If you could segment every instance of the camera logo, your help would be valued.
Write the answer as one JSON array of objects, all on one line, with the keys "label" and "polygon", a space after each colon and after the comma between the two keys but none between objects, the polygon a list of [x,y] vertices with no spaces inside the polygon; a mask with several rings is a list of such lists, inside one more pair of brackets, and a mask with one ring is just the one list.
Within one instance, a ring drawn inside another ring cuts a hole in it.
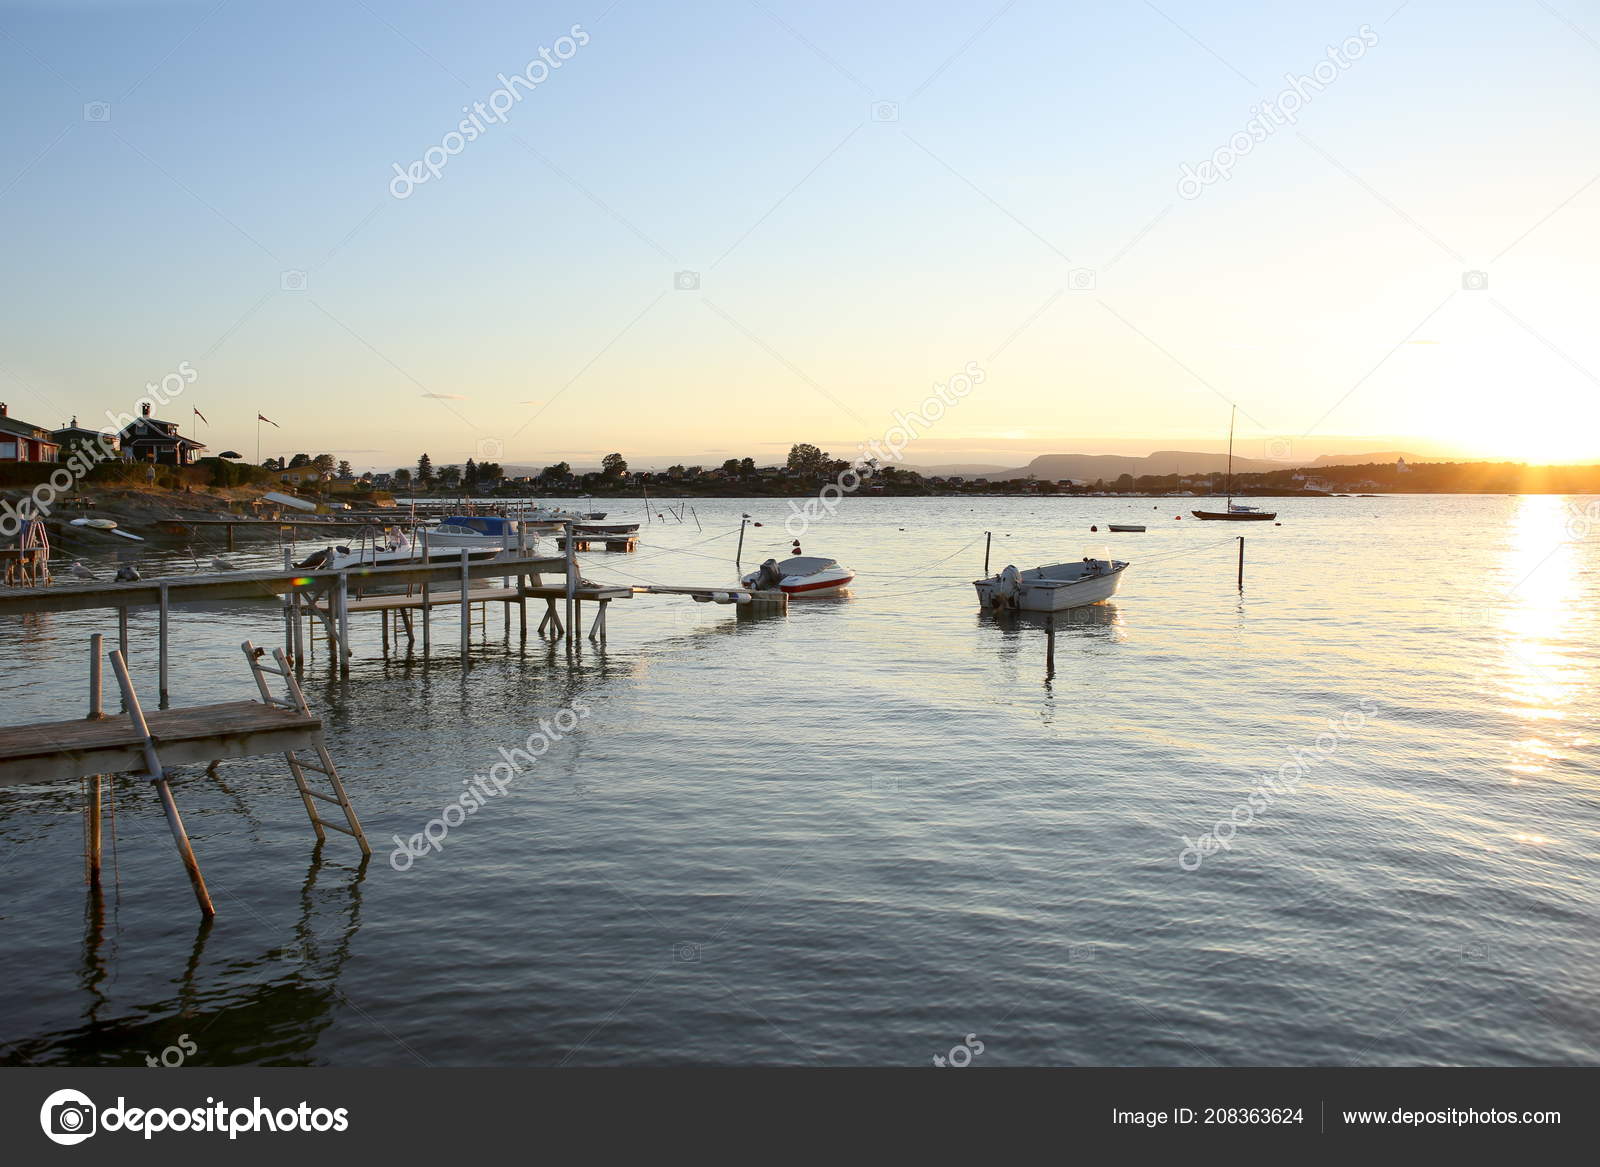
[{"label": "camera logo", "polygon": [[41,1107],[40,1120],[43,1131],[53,1142],[62,1145],[74,1145],[96,1134],[97,1110],[91,1100],[81,1092],[70,1089],[63,1089],[50,1094]]},{"label": "camera logo", "polygon": [[1488,273],[1480,270],[1471,270],[1463,273],[1462,278],[1462,286],[1463,290],[1476,291],[1486,290],[1488,286]]},{"label": "camera logo", "polygon": [[1275,438],[1266,440],[1265,447],[1265,456],[1268,460],[1285,461],[1292,458],[1292,444],[1289,438]]},{"label": "camera logo", "polygon": [[688,963],[699,962],[701,955],[701,945],[689,943],[680,943],[674,946],[674,959],[679,962]]},{"label": "camera logo", "polygon": [[680,291],[689,291],[700,290],[700,273],[693,271],[684,270],[676,272],[674,276],[674,289]]},{"label": "camera logo", "polygon": [[876,101],[870,107],[871,120],[878,122],[895,122],[899,120],[899,107],[898,103],[887,101]]},{"label": "camera logo", "polygon": [[307,275],[305,271],[296,269],[282,271],[280,278],[280,286],[283,291],[302,292],[306,290],[307,284]]},{"label": "camera logo", "polygon": [[111,106],[108,102],[96,101],[83,104],[83,120],[87,122],[107,122],[111,120]]},{"label": "camera logo", "polygon": [[487,437],[477,440],[477,454],[479,462],[488,461],[498,461],[503,457],[505,445],[502,439],[495,437]]},{"label": "camera logo", "polygon": [[1068,275],[1068,289],[1075,292],[1093,291],[1097,288],[1097,274],[1094,269],[1084,268],[1077,268],[1070,271]]}]

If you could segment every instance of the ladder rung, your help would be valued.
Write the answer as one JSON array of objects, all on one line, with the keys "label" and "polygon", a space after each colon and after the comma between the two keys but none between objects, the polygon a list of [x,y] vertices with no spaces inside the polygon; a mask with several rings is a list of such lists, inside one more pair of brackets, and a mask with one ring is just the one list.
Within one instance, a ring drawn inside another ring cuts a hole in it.
[{"label": "ladder rung", "polygon": [[288,673],[281,669],[276,667],[270,667],[258,664],[254,666],[258,672],[271,674],[287,678]]},{"label": "ladder rung", "polygon": [[333,777],[332,773],[328,770],[318,765],[302,759],[297,758],[293,761],[303,770],[309,770],[323,775],[329,777]]},{"label": "ladder rung", "polygon": [[356,832],[327,820],[319,817],[317,821],[320,825],[346,834],[352,837],[360,838]]},{"label": "ladder rung", "polygon": [[342,806],[343,804],[338,798],[324,794],[309,787],[305,789],[305,793],[311,796],[327,802]]}]

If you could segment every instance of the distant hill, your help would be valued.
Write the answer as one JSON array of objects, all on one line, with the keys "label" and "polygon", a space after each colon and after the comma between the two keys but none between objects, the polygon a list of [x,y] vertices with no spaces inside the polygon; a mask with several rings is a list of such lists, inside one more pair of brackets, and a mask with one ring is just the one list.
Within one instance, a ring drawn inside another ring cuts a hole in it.
[{"label": "distant hill", "polygon": [[[1125,473],[1138,477],[1142,475],[1199,474],[1224,471],[1227,466],[1227,454],[1189,451],[1159,451],[1143,457],[1119,455],[1053,454],[1037,456],[1025,467],[991,476],[1006,479],[1033,476],[1050,481],[1065,479],[1076,481],[1113,480]],[[1233,465],[1235,473],[1261,472],[1286,468],[1289,464],[1234,456]]]},{"label": "distant hill", "polygon": [[[1025,467],[986,475],[999,480],[1032,476],[1045,480],[1056,481],[1064,479],[1092,482],[1099,479],[1109,482],[1126,473],[1137,478],[1142,475],[1203,474],[1225,472],[1228,462],[1226,453],[1208,453],[1192,451],[1158,451],[1146,456],[1063,454],[1040,455]],[[1294,460],[1275,461],[1234,456],[1233,464],[1234,473],[1259,473],[1294,468],[1393,462],[1401,456],[1412,462],[1417,460],[1413,455],[1396,452],[1380,452],[1346,455],[1322,455],[1312,461]]]},{"label": "distant hill", "polygon": [[1361,465],[1377,463],[1393,463],[1403,457],[1409,464],[1421,461],[1419,457],[1409,452],[1397,451],[1387,451],[1358,454],[1336,455],[1322,455],[1312,462],[1303,464],[1308,466],[1319,467],[1341,465]]}]

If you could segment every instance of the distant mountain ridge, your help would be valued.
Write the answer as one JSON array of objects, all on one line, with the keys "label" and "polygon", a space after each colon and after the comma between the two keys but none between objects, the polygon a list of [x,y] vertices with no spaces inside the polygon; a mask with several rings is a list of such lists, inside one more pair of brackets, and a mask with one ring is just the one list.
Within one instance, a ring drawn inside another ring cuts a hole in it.
[{"label": "distant mountain ridge", "polygon": [[[1158,451],[1146,456],[1066,454],[1039,455],[1024,468],[985,475],[997,479],[1013,479],[1032,475],[1040,479],[1054,481],[1065,479],[1076,481],[1113,480],[1125,473],[1137,477],[1144,475],[1199,475],[1224,472],[1228,464],[1227,454],[1190,451]],[[1281,461],[1248,458],[1235,455],[1232,466],[1235,473],[1257,473],[1304,467],[1322,467],[1396,461],[1400,456],[1415,462],[1414,456],[1399,451],[1341,455],[1322,455],[1310,461],[1289,459]]]}]

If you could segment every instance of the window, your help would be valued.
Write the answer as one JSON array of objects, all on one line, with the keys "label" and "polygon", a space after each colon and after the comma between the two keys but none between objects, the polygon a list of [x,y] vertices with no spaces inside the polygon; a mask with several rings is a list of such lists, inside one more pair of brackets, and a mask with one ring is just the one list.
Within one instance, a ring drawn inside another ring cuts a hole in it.
[{"label": "window", "polygon": [[0,460],[18,460],[18,444],[15,440],[9,439],[0,439]]}]

